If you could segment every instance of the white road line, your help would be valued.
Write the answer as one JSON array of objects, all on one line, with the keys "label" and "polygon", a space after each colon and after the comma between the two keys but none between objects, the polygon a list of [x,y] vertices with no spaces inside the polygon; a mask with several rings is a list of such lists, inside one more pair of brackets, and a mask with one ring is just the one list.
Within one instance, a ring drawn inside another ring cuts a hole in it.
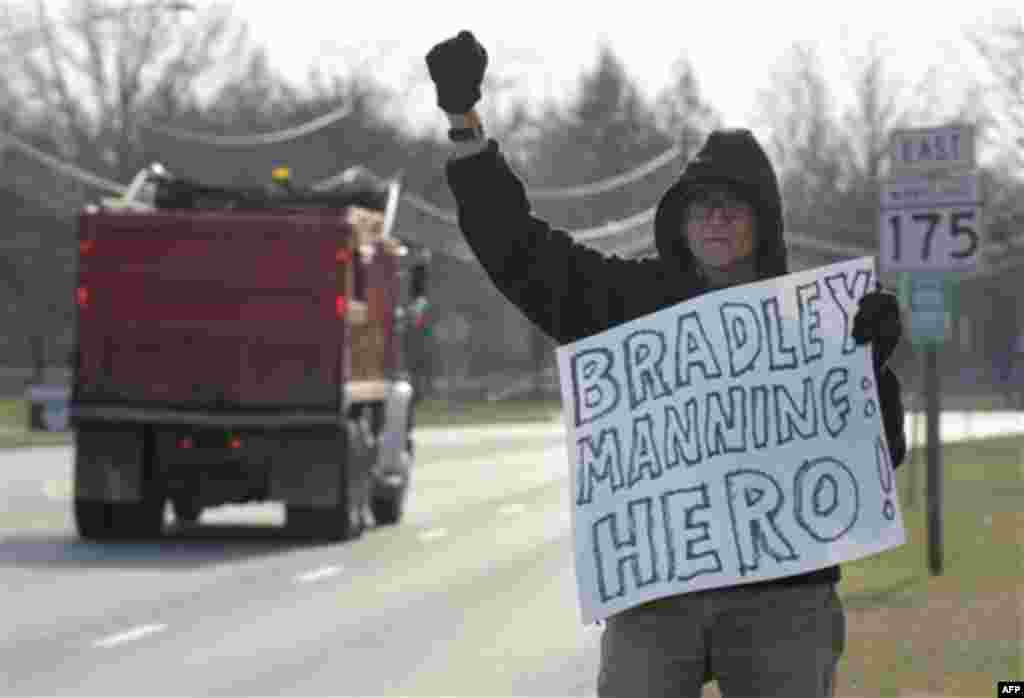
[{"label": "white road line", "polygon": [[340,574],[344,569],[339,566],[328,566],[298,575],[295,579],[299,583],[310,582],[314,582],[326,578]]},{"label": "white road line", "polygon": [[70,500],[72,493],[72,481],[65,479],[61,480],[49,480],[44,483],[44,493],[47,498],[52,500],[63,501]]},{"label": "white road line", "polygon": [[498,513],[502,515],[513,515],[521,513],[525,510],[525,506],[520,503],[511,503],[503,505],[499,508]]},{"label": "white road line", "polygon": [[435,529],[431,529],[424,531],[419,534],[419,539],[422,541],[427,541],[446,537],[448,532],[445,528],[437,528]]},{"label": "white road line", "polygon": [[93,647],[102,648],[110,648],[118,645],[137,640],[150,635],[161,632],[167,629],[166,624],[152,624],[138,627],[128,631],[107,637],[94,643]]}]

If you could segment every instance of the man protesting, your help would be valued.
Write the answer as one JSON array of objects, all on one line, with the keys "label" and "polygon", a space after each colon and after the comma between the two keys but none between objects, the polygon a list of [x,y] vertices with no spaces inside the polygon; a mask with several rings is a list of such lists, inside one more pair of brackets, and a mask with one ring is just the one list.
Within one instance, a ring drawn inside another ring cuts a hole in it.
[{"label": "man protesting", "polygon": [[[788,274],[781,199],[773,166],[749,130],[715,130],[659,202],[654,220],[657,259],[625,260],[576,244],[568,234],[533,216],[523,183],[508,165],[494,139],[486,139],[474,105],[478,102],[488,54],[469,31],[435,45],[425,57],[438,102],[450,121],[454,152],[445,169],[463,235],[497,288],[535,324],[561,344],[567,344],[711,291]],[[836,566],[798,575],[665,597],[611,615],[602,634],[598,696],[700,698],[703,683],[715,678],[725,698],[826,698],[834,695],[835,674],[845,641],[845,614],[836,590],[841,570]],[[898,379],[886,363],[902,336],[898,307],[894,295],[876,290],[862,296],[851,331],[856,344],[870,343],[883,423],[894,468],[905,457],[904,416]]]}]

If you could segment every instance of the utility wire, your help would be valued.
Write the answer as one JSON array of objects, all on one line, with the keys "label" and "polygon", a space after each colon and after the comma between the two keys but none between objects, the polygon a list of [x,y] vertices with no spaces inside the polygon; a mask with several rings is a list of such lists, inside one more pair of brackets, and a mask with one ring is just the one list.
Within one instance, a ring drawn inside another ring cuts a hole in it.
[{"label": "utility wire", "polygon": [[[128,187],[54,157],[25,142],[8,132],[0,131],[0,144],[7,144],[60,173],[95,188],[121,196],[127,193]],[[630,231],[648,223],[653,219],[657,207],[651,207],[625,218],[614,220],[599,226],[569,232],[574,239],[581,241],[600,240]],[[796,233],[785,233],[786,242],[798,247],[849,257],[870,256],[876,253],[871,249],[831,242]],[[458,226],[456,214],[433,204],[414,193],[402,191],[400,196],[416,209],[449,225]],[[1024,231],[1002,243],[988,243],[982,247],[982,253],[992,257],[1003,257],[1011,248],[1024,247]],[[981,276],[996,274],[1020,264],[1022,260],[1009,258],[964,274],[964,278],[972,279]],[[343,172],[313,184],[312,188],[321,191],[327,190],[337,185],[347,173]],[[386,181],[363,167],[363,172],[379,183]]]},{"label": "utility wire", "polygon": [[682,154],[682,148],[674,145],[663,153],[625,173],[605,179],[582,185],[560,188],[527,188],[527,195],[534,199],[547,199],[578,198],[607,192],[627,185],[670,163]]},{"label": "utility wire", "polygon": [[574,239],[583,242],[603,239],[619,235],[649,223],[655,218],[656,208],[652,206],[626,218],[612,220],[598,226],[586,229],[569,231]]},{"label": "utility wire", "polygon": [[96,174],[89,172],[70,163],[61,160],[44,152],[8,133],[0,131],[0,141],[7,144],[60,173],[91,186],[114,194],[123,195],[127,192],[127,187]]},{"label": "utility wire", "polygon": [[[142,121],[140,126],[149,130],[167,135],[177,139],[212,145],[233,146],[255,146],[279,143],[305,136],[330,125],[348,116],[353,110],[352,105],[347,105],[302,124],[283,130],[262,134],[250,134],[234,136],[206,134]],[[582,185],[554,188],[527,188],[528,195],[532,198],[542,200],[551,200],[586,197],[604,193],[629,185],[670,163],[682,154],[682,147],[674,146],[664,152],[626,172],[618,175]]]},{"label": "utility wire", "polygon": [[275,144],[289,141],[308,135],[324,128],[350,115],[353,111],[353,105],[349,104],[335,109],[307,122],[281,130],[259,134],[229,135],[216,135],[192,131],[146,122],[140,122],[139,127],[169,136],[176,139],[217,146],[255,146]]}]

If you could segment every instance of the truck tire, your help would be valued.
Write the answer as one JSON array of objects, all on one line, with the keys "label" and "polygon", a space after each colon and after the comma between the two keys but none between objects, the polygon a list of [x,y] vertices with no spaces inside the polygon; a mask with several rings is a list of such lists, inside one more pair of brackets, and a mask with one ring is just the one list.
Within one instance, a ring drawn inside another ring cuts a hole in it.
[{"label": "truck tire", "polygon": [[403,515],[408,486],[404,486],[399,488],[377,489],[371,502],[371,507],[375,522],[379,525],[394,525],[399,523]]},{"label": "truck tire", "polygon": [[286,505],[286,530],[293,536],[303,539],[319,542],[341,542],[358,539],[364,530],[362,522],[352,522],[347,506],[339,504],[337,507],[325,509],[290,505]]},{"label": "truck tire", "polygon": [[399,485],[392,485],[378,480],[374,482],[371,504],[372,513],[376,524],[381,525],[396,525],[400,522],[404,513],[405,505],[408,494],[413,463],[412,443],[411,438],[406,441],[406,448],[402,454],[404,464],[405,480]]},{"label": "truck tire", "polygon": [[78,533],[83,539],[100,541],[141,540],[159,537],[162,531],[163,515],[162,507],[158,508],[153,502],[105,502],[76,499],[74,501],[74,514]]},{"label": "truck tire", "polygon": [[197,523],[202,513],[203,508],[193,499],[185,497],[172,497],[171,502],[172,510],[176,521],[180,523],[193,524]]},{"label": "truck tire", "polygon": [[113,504],[114,536],[119,539],[137,541],[159,538],[162,534],[163,526],[164,502],[162,498],[158,501],[152,496],[148,494],[142,502],[118,502]]},{"label": "truck tire", "polygon": [[[409,480],[412,470],[414,455],[414,441],[412,435],[414,427],[414,401],[409,403],[405,437],[405,447],[399,456],[403,462],[404,473],[401,484],[387,483],[387,477],[380,473],[376,473],[372,487],[371,508],[374,520],[377,525],[396,525],[402,520],[409,488]],[[377,409],[375,430],[378,434],[384,425],[384,414],[385,406],[382,402]],[[375,462],[379,456],[375,451],[372,456]]]},{"label": "truck tire", "polygon": [[74,516],[77,530],[80,537],[87,540],[102,541],[111,539],[114,530],[111,521],[113,516],[111,503],[74,498],[73,506]]}]

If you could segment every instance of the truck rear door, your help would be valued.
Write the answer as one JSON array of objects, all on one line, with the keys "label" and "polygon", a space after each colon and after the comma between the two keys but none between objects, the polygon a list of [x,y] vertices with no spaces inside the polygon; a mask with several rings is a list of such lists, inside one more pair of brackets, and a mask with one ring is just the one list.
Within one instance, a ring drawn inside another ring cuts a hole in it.
[{"label": "truck rear door", "polygon": [[339,292],[344,290],[338,250],[348,248],[352,231],[338,211],[209,211],[105,212],[83,213],[80,226],[78,335],[79,363],[75,401],[207,409],[338,409],[346,326],[339,316]]}]

